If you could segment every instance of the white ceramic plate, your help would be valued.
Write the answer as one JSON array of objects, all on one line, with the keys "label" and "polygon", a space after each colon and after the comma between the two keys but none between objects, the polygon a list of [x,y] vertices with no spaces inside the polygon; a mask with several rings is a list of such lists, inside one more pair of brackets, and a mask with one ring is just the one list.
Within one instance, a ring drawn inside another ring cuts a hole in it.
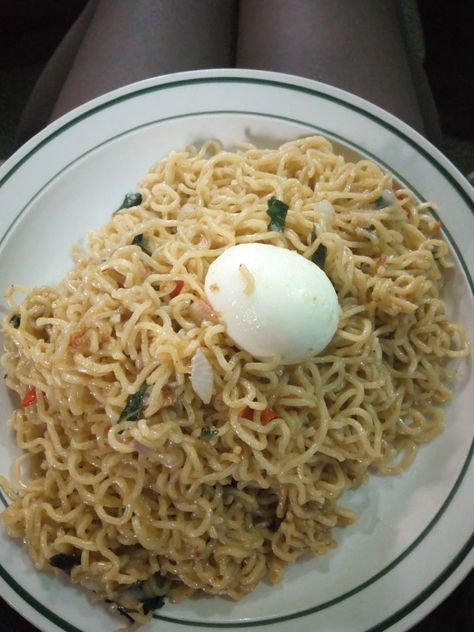
[{"label": "white ceramic plate", "polygon": [[[88,229],[105,223],[124,196],[156,160],[171,150],[215,136],[228,145],[235,139],[248,139],[260,146],[273,146],[302,135],[321,133],[379,162],[423,199],[435,200],[456,262],[456,269],[450,274],[446,299],[453,317],[463,323],[474,341],[472,274],[474,270],[474,222],[472,189],[456,169],[422,137],[386,112],[348,93],[308,80],[273,73],[219,70],[180,74],[148,80],[105,95],[58,120],[19,150],[0,170],[0,294],[12,281],[31,285],[57,282],[70,266],[70,245],[84,239]],[[192,627],[284,631],[359,632],[407,629],[445,598],[473,565],[472,537],[474,522],[472,447],[474,394],[469,388],[471,361],[461,363],[453,402],[446,408],[447,431],[420,452],[412,469],[396,478],[373,477],[370,484],[344,498],[345,503],[361,511],[357,524],[335,533],[340,545],[334,553],[290,566],[280,586],[260,585],[254,593],[237,604],[219,598],[190,600],[180,605],[165,605],[149,628],[163,632],[178,632]],[[11,542],[0,527],[0,584],[2,596],[44,632],[100,632],[117,628],[117,622],[99,605],[91,607],[82,591],[35,570],[20,544]],[[4,384],[0,384],[0,473],[8,474],[16,449],[6,423],[11,405]]]}]

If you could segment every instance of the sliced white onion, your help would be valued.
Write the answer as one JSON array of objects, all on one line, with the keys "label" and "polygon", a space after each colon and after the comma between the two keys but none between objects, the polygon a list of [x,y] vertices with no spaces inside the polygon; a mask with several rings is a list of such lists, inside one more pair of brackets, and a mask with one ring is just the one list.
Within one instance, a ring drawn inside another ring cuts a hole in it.
[{"label": "sliced white onion", "polygon": [[134,448],[138,453],[146,456],[149,455],[154,452],[154,448],[152,448],[143,444],[138,441],[134,440]]},{"label": "sliced white onion", "polygon": [[210,243],[208,239],[204,236],[202,236],[200,241],[197,245],[196,243],[196,248],[199,250],[205,250],[209,248]]},{"label": "sliced white onion", "polygon": [[194,391],[203,402],[204,404],[208,404],[210,401],[212,396],[213,382],[213,371],[212,366],[200,348],[198,349],[191,362],[191,384]]},{"label": "sliced white onion", "polygon": [[194,213],[195,209],[196,209],[196,205],[191,203],[185,203],[179,210],[177,215],[177,219],[182,220],[193,213]]},{"label": "sliced white onion", "polygon": [[332,204],[328,200],[324,199],[315,203],[314,209],[317,213],[327,217],[329,219],[334,219],[335,215],[335,210]]},{"label": "sliced white onion", "polygon": [[155,453],[156,459],[161,464],[169,469],[172,469],[182,464],[183,458],[180,452],[168,452],[170,453],[163,452]]},{"label": "sliced white onion", "polygon": [[190,314],[195,323],[200,326],[205,319],[211,322],[217,322],[217,315],[216,313],[208,302],[203,300],[197,300],[191,304],[190,309]]},{"label": "sliced white onion", "polygon": [[167,406],[173,406],[176,404],[177,400],[177,394],[174,388],[173,388],[169,385],[164,385],[162,388],[162,392],[164,399],[164,405]]},{"label": "sliced white onion", "polygon": [[395,202],[395,194],[393,190],[391,189],[385,189],[383,192],[383,197],[388,201],[390,205],[393,205]]},{"label": "sliced white onion", "polygon": [[327,200],[321,200],[315,203],[314,208],[315,212],[317,213],[318,217],[315,223],[315,230],[318,237],[323,233],[329,231],[334,220],[335,216],[335,210],[332,204]]}]

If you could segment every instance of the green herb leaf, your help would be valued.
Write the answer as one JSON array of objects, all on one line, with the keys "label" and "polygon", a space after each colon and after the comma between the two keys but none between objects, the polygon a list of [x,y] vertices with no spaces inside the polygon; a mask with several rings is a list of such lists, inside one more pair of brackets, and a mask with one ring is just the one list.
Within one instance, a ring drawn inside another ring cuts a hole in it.
[{"label": "green herb leaf", "polygon": [[81,564],[81,556],[77,553],[69,555],[60,553],[52,556],[49,560],[49,564],[54,567],[58,568],[69,574],[72,568],[77,565]]},{"label": "green herb leaf", "polygon": [[142,418],[145,405],[144,398],[147,388],[147,384],[144,382],[137,392],[129,396],[128,396],[126,404],[119,418],[119,421],[127,420],[128,421],[137,421]]},{"label": "green herb leaf", "polygon": [[327,251],[327,247],[323,244],[320,244],[316,250],[313,254],[311,258],[312,262],[314,263],[324,271],[325,269],[325,264]]},{"label": "green herb leaf", "polygon": [[142,197],[140,193],[136,192],[128,192],[125,196],[120,207],[116,210],[121,210],[121,209],[134,207],[139,205],[142,201]]},{"label": "green herb leaf", "polygon": [[164,602],[164,597],[160,596],[154,596],[156,597],[149,598],[141,601],[143,609],[143,612],[145,615],[156,610],[164,606],[165,600]]},{"label": "green herb leaf", "polygon": [[136,234],[131,243],[134,245],[139,246],[144,253],[150,256],[151,256],[151,252],[146,248],[145,242],[145,238],[143,234]]},{"label": "green herb leaf", "polygon": [[[323,244],[320,244],[316,250],[311,257],[311,261],[314,263],[324,271],[325,271],[325,264],[327,251],[327,247]],[[314,227],[311,234],[311,241],[314,242],[318,236]]]},{"label": "green herb leaf", "polygon": [[203,437],[208,437],[215,436],[218,434],[218,430],[214,428],[207,427],[203,427],[201,430],[200,436]]},{"label": "green herb leaf", "polygon": [[270,216],[271,220],[268,225],[268,229],[274,231],[283,232],[285,225],[286,218],[289,207],[283,202],[274,197],[272,197],[268,202],[267,214]]},{"label": "green herb leaf", "polygon": [[9,321],[12,326],[17,329],[18,329],[21,323],[21,318],[20,314],[16,313],[17,314],[13,314]]}]

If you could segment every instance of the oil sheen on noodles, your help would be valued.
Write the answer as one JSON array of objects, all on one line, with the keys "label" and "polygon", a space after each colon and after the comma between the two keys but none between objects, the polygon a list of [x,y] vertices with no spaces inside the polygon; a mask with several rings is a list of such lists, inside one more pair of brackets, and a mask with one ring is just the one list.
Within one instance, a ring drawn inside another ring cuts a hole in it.
[{"label": "oil sheen on noodles", "polygon": [[[278,150],[260,150],[244,143],[230,153],[214,142],[176,152],[157,163],[139,186],[142,204],[116,212],[106,226],[90,234],[86,252],[76,250],[73,270],[58,286],[29,289],[12,285],[7,297],[13,310],[5,322],[6,352],[2,358],[8,386],[25,399],[10,419],[22,452],[10,480],[1,482],[13,499],[1,517],[11,537],[23,538],[38,569],[54,570],[50,561],[134,622],[132,627],[148,620],[163,595],[174,602],[199,590],[240,600],[264,578],[278,583],[285,566],[306,553],[323,554],[336,546],[330,529],[351,523],[356,517],[337,503],[343,492],[368,481],[368,473],[397,474],[410,465],[419,445],[433,439],[443,428],[442,404],[451,398],[446,359],[467,355],[468,345],[461,327],[449,321],[441,295],[443,270],[451,265],[438,222],[429,214],[430,204],[420,204],[372,161],[346,162],[324,138],[311,137],[284,144]],[[326,247],[325,269],[337,292],[340,308],[339,327],[330,345],[319,355],[298,365],[280,366],[278,360],[260,361],[235,346],[205,299],[204,280],[209,264],[229,246],[251,242],[267,243],[311,257],[321,243]],[[199,349],[212,366],[214,385],[211,403],[204,405],[190,382],[191,361]],[[267,202],[273,196],[289,205],[284,232],[268,231]],[[277,415],[265,424],[264,411],[270,409]],[[144,411],[138,410],[140,396],[146,393]]]}]

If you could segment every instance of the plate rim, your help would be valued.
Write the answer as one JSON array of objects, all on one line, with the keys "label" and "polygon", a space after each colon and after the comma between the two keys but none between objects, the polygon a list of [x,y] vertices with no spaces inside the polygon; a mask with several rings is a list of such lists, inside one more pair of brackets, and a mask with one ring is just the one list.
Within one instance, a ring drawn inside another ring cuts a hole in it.
[{"label": "plate rim", "polygon": [[[333,101],[350,108],[390,130],[420,153],[446,178],[474,214],[474,201],[470,195],[470,185],[461,173],[427,140],[407,125],[382,109],[350,93],[319,82],[281,73],[232,69],[216,69],[172,74],[148,79],[125,86],[101,96],[73,110],[48,126],[29,141],[0,167],[0,188],[34,154],[46,144],[71,127],[86,118],[123,100],[138,97],[142,94],[187,84],[213,83],[226,81],[272,85],[285,89],[294,89]],[[177,624],[214,628],[236,628],[267,625],[308,615],[345,599],[362,590],[398,564],[439,520],[459,488],[471,462],[474,445],[473,441],[462,468],[441,507],[421,534],[390,564],[361,585],[339,597],[313,608],[268,620],[221,623],[190,621],[157,615],[155,618]],[[386,620],[370,628],[370,632],[386,629],[403,618],[425,602],[428,597],[449,580],[453,573],[469,555],[474,545],[474,534],[448,565],[419,596],[394,613]],[[50,614],[69,627],[62,628],[71,632],[82,632],[63,620],[27,593],[32,599],[49,613],[46,617],[51,621]],[[469,269],[455,247],[461,262],[472,292],[473,286]],[[2,235],[1,244],[25,208],[31,203],[31,199]],[[434,583],[435,585],[426,596],[421,597]],[[266,114],[260,115],[272,118],[285,118]],[[0,564],[0,577],[5,580],[2,574],[3,568]],[[446,598],[453,587],[440,598]],[[450,237],[449,242],[455,246],[455,241]],[[186,116],[195,116],[200,113],[190,113]],[[367,156],[371,152],[361,149]],[[258,114],[246,111],[242,114]],[[381,158],[374,157],[380,164]],[[111,141],[111,136],[104,143]],[[340,138],[347,144],[348,140]]]},{"label": "plate rim", "polygon": [[403,136],[403,140],[416,149],[435,167],[441,166],[443,172],[447,173],[457,181],[455,188],[474,213],[474,189],[456,166],[435,146],[417,131],[391,113],[365,99],[347,91],[322,82],[290,74],[271,71],[229,68],[213,69],[193,70],[162,75],[141,80],[105,93],[78,106],[47,125],[13,153],[0,167],[0,187],[35,152],[48,142],[82,120],[120,101],[137,97],[148,92],[172,88],[185,84],[218,83],[223,81],[260,84],[296,90],[308,94],[324,94],[329,100],[351,105],[352,109],[389,129],[398,136]]}]

